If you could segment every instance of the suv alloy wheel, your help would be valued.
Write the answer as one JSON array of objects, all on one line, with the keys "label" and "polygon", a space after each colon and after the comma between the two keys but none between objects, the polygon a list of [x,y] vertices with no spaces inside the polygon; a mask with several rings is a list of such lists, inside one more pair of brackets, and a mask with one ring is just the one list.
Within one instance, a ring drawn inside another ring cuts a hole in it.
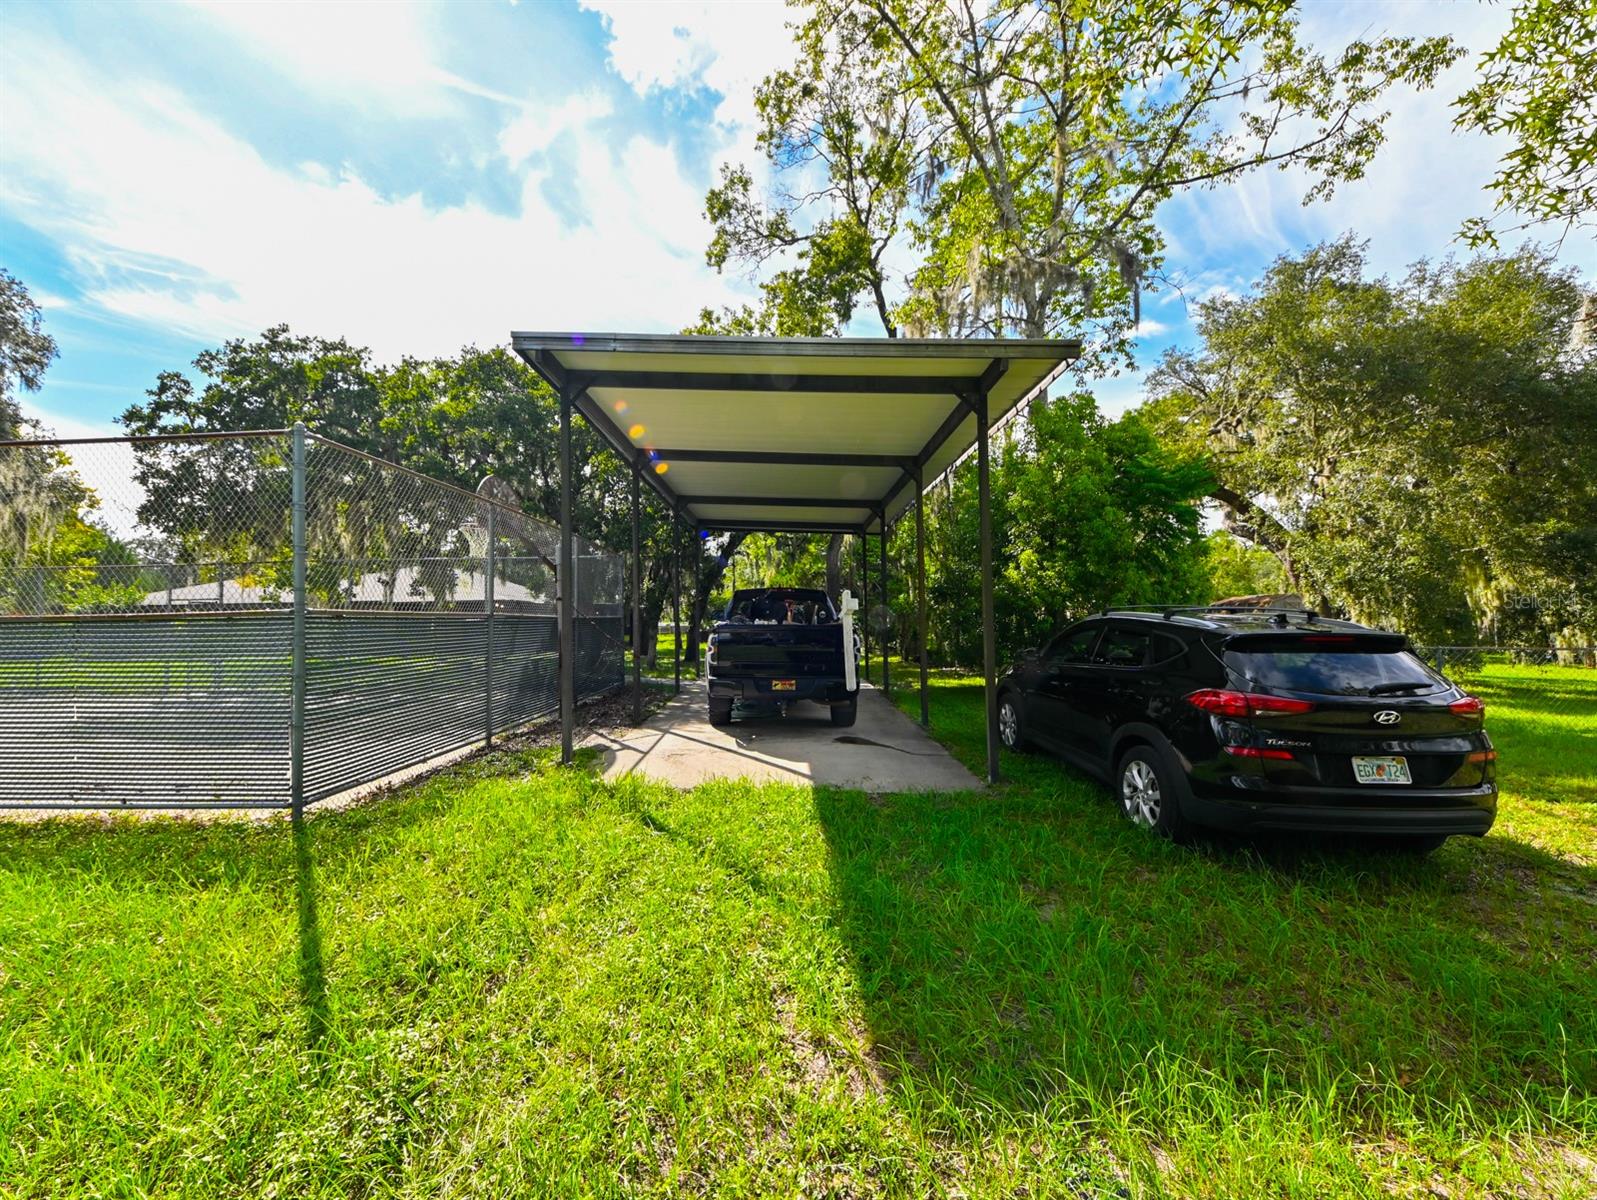
[{"label": "suv alloy wheel", "polygon": [[1024,735],[1018,703],[1013,694],[1006,694],[1000,697],[998,712],[998,725],[1001,742],[1005,749],[1016,752],[1024,750],[1027,744]]},{"label": "suv alloy wheel", "polygon": [[1177,839],[1186,831],[1186,823],[1182,814],[1177,775],[1165,764],[1165,755],[1152,745],[1141,744],[1133,746],[1122,755],[1115,773],[1115,786],[1123,814],[1134,824],[1149,829],[1167,838]]}]

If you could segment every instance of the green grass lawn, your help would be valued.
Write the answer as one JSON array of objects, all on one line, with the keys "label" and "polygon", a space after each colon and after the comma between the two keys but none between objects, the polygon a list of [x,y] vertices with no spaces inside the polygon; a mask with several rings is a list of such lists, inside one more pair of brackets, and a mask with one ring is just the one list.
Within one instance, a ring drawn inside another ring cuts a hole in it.
[{"label": "green grass lawn", "polygon": [[[652,667],[645,662],[642,673],[647,677],[658,679],[675,679],[676,647],[673,633],[668,630],[657,637],[655,662]],[[688,630],[684,624],[681,635],[681,645],[683,661],[682,673],[683,679],[696,678],[696,668],[690,657],[690,648]],[[625,653],[627,678],[630,679],[632,655],[629,648]]]},{"label": "green grass lawn", "polygon": [[[1171,847],[1124,824],[1102,790],[1043,758],[1005,759],[1008,782],[995,792],[947,796],[877,795],[726,782],[687,793],[555,767],[546,752],[493,753],[367,807],[289,825],[64,822],[0,825],[0,1191],[30,1196],[722,1195],[1056,1197],[1591,1196],[1597,1187],[1597,753],[1597,677],[1558,676],[1559,695],[1506,671],[1477,680],[1502,757],[1503,813],[1491,838],[1453,841],[1429,860],[1218,840]],[[981,690],[971,680],[936,680],[934,731],[971,765],[982,762]]]}]

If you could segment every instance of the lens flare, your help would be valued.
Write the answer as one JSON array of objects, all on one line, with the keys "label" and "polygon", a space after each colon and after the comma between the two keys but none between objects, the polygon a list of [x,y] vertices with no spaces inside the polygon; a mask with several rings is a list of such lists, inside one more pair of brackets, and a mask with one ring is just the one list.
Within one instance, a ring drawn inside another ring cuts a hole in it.
[{"label": "lens flare", "polygon": [[641,424],[633,424],[628,431],[629,437],[635,440],[642,438],[645,433],[645,427]]},{"label": "lens flare", "polygon": [[627,411],[629,406],[625,400],[616,400],[613,405],[615,413],[623,414]]},{"label": "lens flare", "polygon": [[669,469],[669,463],[662,461],[656,463],[655,468],[654,468],[657,475],[664,475]]}]

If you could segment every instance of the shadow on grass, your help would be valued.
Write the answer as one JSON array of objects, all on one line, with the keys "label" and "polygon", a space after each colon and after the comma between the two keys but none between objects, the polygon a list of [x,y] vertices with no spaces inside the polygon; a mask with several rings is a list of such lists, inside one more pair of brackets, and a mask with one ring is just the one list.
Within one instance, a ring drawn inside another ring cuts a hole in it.
[{"label": "shadow on grass", "polygon": [[[516,772],[553,770],[554,751],[544,747],[510,746],[447,768],[436,777],[461,787],[413,783],[354,808],[263,820],[185,819],[176,817],[72,815],[38,821],[0,822],[0,860],[10,870],[74,883],[79,880],[123,892],[161,896],[157,911],[179,922],[192,898],[210,892],[243,894],[285,915],[291,904],[296,926],[294,970],[309,1046],[319,1047],[332,1028],[321,912],[322,880],[329,873],[338,881],[412,836],[417,826],[446,817],[469,780]],[[575,769],[591,775],[600,767],[598,751],[579,749]]]},{"label": "shadow on grass", "polygon": [[[964,1112],[1108,1105],[1148,1118],[1194,1108],[1212,1122],[1234,1118],[1241,1098],[1282,1093],[1359,1116],[1398,1118],[1470,1111],[1525,1111],[1534,1122],[1593,1120],[1597,1067],[1597,872],[1508,838],[1455,839],[1433,857],[1419,860],[1358,845],[1206,837],[1190,848],[1163,843],[1121,821],[1104,789],[1049,759],[1009,759],[1008,784],[985,793],[883,797],[819,790],[814,803],[828,846],[838,914],[877,1049],[918,1103],[951,1103]],[[934,731],[953,747],[980,740],[955,697],[934,696]]]},{"label": "shadow on grass", "polygon": [[1553,1099],[1568,1088],[1587,1095],[1597,1081],[1597,991],[1590,917],[1597,877],[1578,867],[1577,894],[1561,906],[1512,887],[1512,870],[1568,865],[1523,845],[1494,873],[1475,846],[1420,863],[1382,855],[1218,840],[1193,849],[1155,844],[1134,829],[1121,834],[1106,799],[1099,813],[982,796],[894,797],[878,808],[855,793],[817,793],[843,929],[875,1042],[912,1085],[950,1094],[963,1106],[1029,1109],[1067,1092],[1111,1104],[1136,1093],[1174,1103],[1176,1085],[1250,1094],[1272,1086],[1305,1093],[1402,1091],[1421,1103],[1504,1105],[1527,1089]]},{"label": "shadow on grass", "polygon": [[294,848],[298,938],[298,958],[301,998],[305,1010],[307,1042],[312,1049],[318,1048],[327,1034],[330,1022],[322,948],[322,940],[317,901],[316,865],[312,852],[310,830],[302,814],[296,813],[289,820]]}]

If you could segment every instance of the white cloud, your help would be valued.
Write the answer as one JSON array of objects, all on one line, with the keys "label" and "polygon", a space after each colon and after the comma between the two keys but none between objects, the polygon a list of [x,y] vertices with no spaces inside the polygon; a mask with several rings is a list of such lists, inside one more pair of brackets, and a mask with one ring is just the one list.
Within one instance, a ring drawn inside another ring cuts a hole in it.
[{"label": "white cloud", "polygon": [[381,108],[386,114],[433,115],[447,111],[451,89],[512,103],[516,100],[479,87],[442,68],[434,59],[429,9],[409,4],[378,4],[356,0],[319,0],[315,3],[284,3],[279,0],[187,0],[186,9],[235,39],[240,49],[291,76],[298,86]]},{"label": "white cloud", "polygon": [[755,121],[753,90],[769,72],[791,63],[795,52],[787,24],[802,19],[802,12],[776,0],[739,0],[735,2],[649,3],[633,0],[580,0],[582,7],[602,15],[610,35],[609,51],[612,68],[641,95],[655,88],[684,88],[700,83],[723,96],[715,116],[718,122],[736,128],[752,127]]},{"label": "white cloud", "polygon": [[[1473,83],[1481,54],[1493,47],[1511,17],[1505,6],[1413,3],[1378,6],[1315,5],[1304,8],[1304,40],[1330,56],[1354,37],[1386,33],[1426,36],[1447,33],[1470,52],[1426,91],[1395,87],[1377,102],[1389,115],[1385,123],[1386,140],[1362,179],[1341,185],[1331,199],[1303,207],[1300,202],[1314,181],[1301,169],[1259,171],[1218,189],[1190,191],[1167,203],[1160,216],[1180,235],[1172,244],[1171,264],[1190,269],[1245,254],[1249,257],[1296,253],[1313,243],[1350,230],[1369,240],[1372,269],[1395,274],[1417,258],[1465,252],[1453,238],[1466,217],[1487,214],[1492,200],[1483,188],[1509,144],[1504,140],[1455,132],[1452,101]],[[1565,242],[1563,259],[1588,271],[1597,270],[1597,239]]]},{"label": "white cloud", "polygon": [[570,96],[551,106],[526,105],[520,114],[503,127],[498,138],[501,152],[512,164],[520,165],[535,153],[545,151],[565,131],[577,129],[610,115],[614,109],[609,98],[599,93],[583,93]]},{"label": "white cloud", "polygon": [[1135,336],[1140,338],[1155,337],[1168,333],[1171,328],[1169,324],[1144,316],[1136,326]]},{"label": "white cloud", "polygon": [[[731,302],[729,286],[703,265],[702,183],[686,178],[669,149],[639,137],[614,145],[580,141],[574,171],[551,177],[540,170],[523,171],[519,215],[500,214],[472,201],[436,208],[416,196],[382,196],[352,170],[278,169],[179,94],[144,81],[107,78],[58,45],[12,39],[5,54],[6,137],[0,140],[0,205],[56,243],[77,269],[85,304],[204,338],[251,332],[283,320],[302,330],[345,334],[383,357],[451,352],[466,343],[500,344],[512,327],[675,329],[703,305]],[[576,100],[553,113],[514,117],[504,132],[505,149],[524,155],[564,124],[593,118],[600,106]],[[587,223],[571,229],[545,198],[545,188],[562,188]]]}]

